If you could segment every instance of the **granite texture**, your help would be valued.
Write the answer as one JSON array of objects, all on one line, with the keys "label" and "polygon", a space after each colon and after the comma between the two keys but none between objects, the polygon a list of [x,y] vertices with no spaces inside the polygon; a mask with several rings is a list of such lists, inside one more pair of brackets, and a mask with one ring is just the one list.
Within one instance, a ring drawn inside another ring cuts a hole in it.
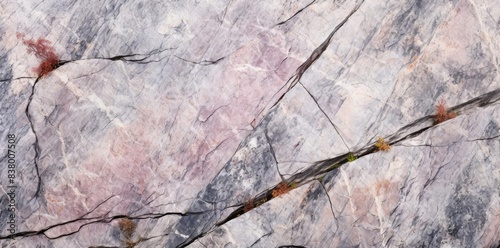
[{"label": "granite texture", "polygon": [[[500,8],[496,0],[340,1],[239,1],[144,1],[0,0],[0,189],[0,244],[4,247],[499,247],[500,241]],[[59,57],[59,62],[48,75],[39,76],[34,69],[43,62],[26,40],[46,39]],[[436,106],[443,101],[457,117],[436,124]],[[15,180],[9,181],[9,154],[15,153]],[[388,151],[378,151],[374,145],[380,137],[393,147]],[[15,148],[8,148],[10,135],[15,135]],[[9,232],[10,220],[15,219],[15,231]],[[15,211],[8,211],[11,200],[15,199]]]}]

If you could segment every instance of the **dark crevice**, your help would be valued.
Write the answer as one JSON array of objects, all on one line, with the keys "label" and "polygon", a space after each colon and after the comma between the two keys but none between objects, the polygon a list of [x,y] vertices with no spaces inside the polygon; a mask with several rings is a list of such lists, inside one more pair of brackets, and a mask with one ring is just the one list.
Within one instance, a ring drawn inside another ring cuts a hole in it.
[{"label": "dark crevice", "polygon": [[[398,130],[397,132],[383,139],[390,145],[393,145],[405,140],[418,136],[422,133],[433,127],[433,121],[436,117],[433,115],[430,115],[420,118]],[[336,157],[316,162],[310,167],[303,172],[297,174],[291,179],[299,184],[304,183],[308,177],[311,178],[325,175],[328,172],[338,168],[348,162],[347,156],[350,154],[346,154]],[[454,111],[460,114],[462,114],[470,110],[475,107],[482,107],[490,105],[500,101],[500,89],[497,89],[470,100],[464,103],[451,108],[447,111]],[[374,144],[368,144],[365,147],[353,153],[357,158],[359,158],[379,151],[374,147]],[[418,127],[424,125],[418,129],[409,133],[408,132],[414,127]],[[493,139],[497,136],[486,139]]]},{"label": "dark crevice", "polygon": [[[193,235],[196,230],[194,230],[188,235],[186,236],[190,237],[194,236],[192,237],[194,238],[183,240],[185,241],[175,247],[179,248],[188,246],[194,242],[198,241],[199,239],[200,238],[213,231],[215,227],[221,226],[217,224],[221,222],[219,221],[215,221],[216,224],[210,224],[210,220],[206,222],[205,223],[202,229],[202,230],[206,230],[207,225],[211,225],[211,229],[210,227],[209,230],[205,231],[202,232],[197,235],[193,236]],[[229,208],[240,206],[242,204],[238,204],[238,205],[224,207],[223,209],[216,209],[222,212],[223,211]],[[210,218],[216,218],[220,221],[220,216],[216,217],[218,216],[215,212]],[[204,211],[207,212],[213,212],[215,209],[208,211]],[[165,234],[168,235],[170,234]]]},{"label": "dark crevice", "polygon": [[422,197],[425,192],[426,188],[430,185],[436,180],[437,176],[442,169],[450,163],[447,163],[440,166],[439,167],[432,177],[433,178],[428,178],[424,184],[422,189],[420,191],[418,195],[419,202],[420,201],[422,201]]},{"label": "dark crevice", "polygon": [[[262,204],[263,203],[268,201],[273,198],[272,194],[272,190],[273,190],[277,187],[273,187],[273,188],[260,193],[251,200],[254,206],[257,206]],[[240,216],[241,215],[245,213],[244,208],[244,206],[239,205],[241,206],[234,211],[225,219],[215,224],[216,228],[223,225],[229,221]]]},{"label": "dark crevice", "polygon": [[[294,80],[296,76],[295,75],[291,77],[290,77],[285,84],[280,87],[270,98],[271,100],[283,90],[289,82]],[[270,108],[270,109],[274,108],[277,104],[281,102],[281,101],[284,97],[288,91],[288,90],[284,92],[278,99]],[[266,110],[265,106],[257,115],[253,120],[251,123],[251,126],[255,128],[257,125],[254,123],[257,118]],[[268,104],[267,102],[266,105]],[[260,105],[260,102],[259,103]]]},{"label": "dark crevice", "polygon": [[267,233],[260,237],[253,243],[249,246],[252,247],[258,243],[262,240],[262,238],[269,236],[275,232],[272,231],[268,233]]},{"label": "dark crevice", "polygon": [[151,51],[151,52],[144,54],[139,54],[119,55],[111,57],[98,57],[95,59],[104,59],[114,61],[121,61],[137,63],[141,64],[145,64],[153,62],[157,62],[165,58],[162,58],[157,60],[145,61],[149,58],[154,55],[157,55],[162,53],[168,50],[172,50],[177,48],[168,48],[164,49],[156,49]]},{"label": "dark crevice", "polygon": [[482,107],[490,105],[500,101],[500,88],[495,90],[482,95],[482,96],[477,97],[458,105],[449,109],[449,111],[456,112],[458,112],[458,114],[465,113],[476,107]]},{"label": "dark crevice", "polygon": [[297,12],[287,19],[275,25],[275,26],[279,26],[282,25],[290,20],[296,16],[311,5],[317,0],[313,0],[312,2],[308,4],[304,7],[297,11]]}]

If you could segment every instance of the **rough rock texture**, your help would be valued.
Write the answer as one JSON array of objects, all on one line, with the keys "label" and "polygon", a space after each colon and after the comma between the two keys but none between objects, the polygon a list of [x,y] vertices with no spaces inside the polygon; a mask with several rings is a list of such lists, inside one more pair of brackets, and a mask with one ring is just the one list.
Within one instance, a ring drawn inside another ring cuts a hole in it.
[{"label": "rough rock texture", "polygon": [[[0,187],[0,242],[3,247],[274,247],[284,246],[323,247],[498,247],[500,243],[500,9],[497,0],[339,1],[253,1],[233,0],[139,1],[0,0]],[[50,41],[60,59],[56,69],[41,78],[33,71],[41,62],[23,41],[40,38]],[[436,106],[441,99],[458,116],[437,125],[434,120]],[[380,136],[393,147],[385,153],[373,146]],[[15,153],[15,180],[9,180],[9,154]],[[8,148],[11,135],[15,135],[15,148]],[[15,211],[8,211],[13,199]],[[14,219],[15,231],[9,230]]]}]

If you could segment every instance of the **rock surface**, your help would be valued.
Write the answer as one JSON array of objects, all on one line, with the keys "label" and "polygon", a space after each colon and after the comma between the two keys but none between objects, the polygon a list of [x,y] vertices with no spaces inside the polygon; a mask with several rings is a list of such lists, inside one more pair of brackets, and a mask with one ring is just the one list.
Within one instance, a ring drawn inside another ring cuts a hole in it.
[{"label": "rock surface", "polygon": [[[500,243],[500,9],[496,0],[408,1],[283,1],[198,1],[54,1],[0,0],[0,187],[0,242],[3,247],[322,247],[499,247]],[[40,78],[33,70],[42,62],[23,41],[40,38],[50,41],[60,59],[56,69]],[[438,102],[444,100],[456,117],[436,125],[434,115]],[[380,136],[393,147],[387,152],[379,151],[373,146]],[[8,163],[15,152],[15,178],[11,181]],[[15,211],[9,211],[9,203],[14,203]]]}]

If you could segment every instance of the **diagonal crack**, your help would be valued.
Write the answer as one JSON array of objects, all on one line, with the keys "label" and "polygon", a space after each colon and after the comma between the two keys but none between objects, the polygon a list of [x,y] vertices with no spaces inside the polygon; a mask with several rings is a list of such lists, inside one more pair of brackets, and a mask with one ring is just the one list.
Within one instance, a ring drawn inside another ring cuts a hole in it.
[{"label": "diagonal crack", "polygon": [[[305,184],[313,180],[317,180],[318,176],[323,176],[328,172],[338,168],[349,161],[348,153],[334,158],[315,162],[307,169],[294,175],[287,180],[288,184],[295,183],[297,186]],[[392,135],[388,138],[390,144],[394,144],[403,140],[420,134],[433,126],[432,121],[434,115],[430,115],[421,118],[405,126]],[[474,106],[480,107],[489,105],[500,101],[500,88],[473,99],[450,109],[457,112],[469,110]],[[229,207],[238,207],[224,219],[213,224],[212,228],[186,240],[177,247],[185,247],[195,242],[199,242],[199,239],[214,231],[216,227],[220,227],[229,221],[238,217],[246,212],[241,204]],[[278,185],[262,192],[252,199],[252,203],[257,206],[273,198],[272,192]],[[355,154],[361,157],[377,151],[372,144],[368,144],[367,146],[355,152]],[[327,195],[329,201],[331,210],[335,220],[337,220],[331,199],[326,190],[325,186],[320,182]],[[168,214],[175,214],[185,216],[192,214],[204,214],[213,211],[213,209],[208,211],[188,213],[165,213]],[[419,126],[424,123],[430,123],[416,131],[411,130],[413,125]],[[128,216],[116,216],[94,222],[112,221],[109,218],[124,218]],[[159,218],[159,216],[143,216],[134,217],[135,219],[146,218]],[[269,136],[266,131],[265,135],[268,143],[271,144]],[[409,130],[414,132],[408,134]],[[332,166],[333,163],[337,166]],[[273,152],[270,148],[271,154]]]},{"label": "diagonal crack", "polygon": [[[279,92],[291,81],[290,85],[288,88],[279,99],[275,102],[271,108],[275,107],[283,98],[289,90],[295,86],[300,80],[303,74],[321,55],[327,48],[330,42],[334,35],[348,20],[360,7],[364,2],[364,0],[362,0],[343,20],[342,22],[338,24],[323,43],[317,48],[313,52],[307,60],[296,70],[296,74],[289,79],[285,85],[280,88]],[[273,198],[272,191],[276,189],[278,186],[277,184],[275,187],[259,194],[259,195],[254,198],[254,202],[267,201]],[[244,206],[241,206],[234,211],[225,219],[213,225],[217,227],[239,216],[245,212],[243,210]],[[190,244],[196,241],[200,238],[206,235],[209,232],[203,232],[184,241],[179,247],[185,247]],[[306,175],[311,175],[304,172],[297,174],[303,177],[301,181],[305,181],[307,179]],[[269,139],[266,132],[266,138],[271,148],[272,148]],[[292,182],[296,182],[293,177],[286,181]],[[343,157],[343,160],[347,161],[347,155]],[[326,114],[325,114],[332,124],[335,127],[331,121]],[[320,108],[323,113],[325,112]],[[313,98],[317,104],[316,101],[313,96]],[[337,132],[339,131],[335,128]]]},{"label": "diagonal crack", "polygon": [[332,121],[317,101],[316,99],[302,83],[299,84],[306,90],[306,91],[313,100],[317,106],[323,114],[328,120],[329,122],[335,130],[336,132],[339,136],[348,150],[350,151],[350,149],[349,147],[340,133],[337,127]]},{"label": "diagonal crack", "polygon": [[[418,119],[407,125],[401,128],[393,134],[383,139],[390,145],[398,143],[404,140],[412,138],[417,136],[434,126],[433,121],[436,115],[429,115]],[[494,104],[500,101],[500,89],[497,89],[470,100],[451,108],[447,111],[453,111],[459,114],[464,114],[473,111],[473,108],[482,107]],[[347,154],[345,154],[340,156],[316,162],[309,168],[306,171],[312,170],[317,172],[315,173],[308,172],[312,175],[323,175],[330,171],[329,169],[323,170],[330,167],[335,164],[339,164],[339,166],[333,166],[336,168],[347,162]],[[365,147],[353,153],[358,157],[358,158],[376,152],[376,150],[372,144],[367,144]],[[414,127],[419,127],[419,129],[413,130]],[[425,123],[430,123],[421,127]]]},{"label": "diagonal crack", "polygon": [[322,54],[327,48],[329,45],[331,40],[335,34],[349,19],[360,7],[364,2],[364,0],[362,0],[343,20],[343,21],[338,24],[323,43],[313,51],[309,58],[300,66],[298,68],[296,71],[295,78],[291,83],[289,87],[289,89],[293,88],[300,80],[304,73]]},{"label": "diagonal crack", "polygon": [[[359,150],[352,153],[345,154],[332,158],[319,161],[313,162],[311,166],[287,179],[286,182],[298,186],[305,184],[324,176],[329,172],[336,169],[349,162],[349,154],[355,154],[358,158],[378,151],[372,143]],[[406,139],[414,137],[426,131],[434,126],[433,121],[434,115],[429,115],[418,119],[402,128],[392,135],[388,136],[387,140],[390,145],[394,144]],[[466,103],[458,105],[449,109],[463,114],[463,111],[468,111],[474,107],[480,107],[490,105],[500,101],[500,88],[468,101]],[[276,189],[277,185],[263,192],[254,197],[251,203],[254,205],[259,205],[263,202],[269,201],[273,198],[272,191]],[[229,221],[245,213],[244,206],[240,206],[225,219],[213,225],[216,227],[222,226]],[[328,197],[332,214],[337,221],[337,218],[333,210],[333,205],[324,185],[320,182]],[[189,244],[211,232],[206,232],[194,237]],[[421,125],[428,122],[428,126],[422,127],[416,131],[412,130],[412,127]],[[269,143],[269,138],[266,132],[266,137]]]},{"label": "diagonal crack", "polygon": [[[329,172],[338,168],[350,161],[349,155],[354,154],[359,157],[365,156],[372,153],[378,152],[373,143],[357,151],[321,161],[313,162],[311,166],[287,179],[285,183],[289,185],[295,184],[296,187],[307,183],[325,175]],[[416,120],[400,129],[394,134],[387,137],[388,143],[392,145],[410,137],[416,136],[434,126],[433,121],[434,115],[429,115]],[[500,101],[500,88],[473,99],[450,109],[459,113],[466,111],[470,111],[474,106],[479,107],[490,105]],[[226,223],[246,213],[245,204],[240,204],[230,207],[238,207],[224,219],[213,224],[209,230],[202,232],[195,236],[185,240],[177,247],[186,247],[215,230]],[[279,184],[256,195],[249,203],[255,207],[274,198],[272,192],[278,188]],[[330,196],[326,192],[330,203],[330,207],[335,220],[337,220]],[[412,127],[423,125],[424,123],[428,126],[423,126],[416,130]],[[265,133],[267,141],[270,145],[270,139],[267,133]],[[323,184],[321,183],[323,189],[327,192]],[[269,152],[273,152],[271,149]]]},{"label": "diagonal crack", "polygon": [[275,152],[270,139],[268,135],[268,133],[267,126],[265,130],[264,129],[264,134],[267,142],[269,146],[270,152],[276,164],[276,168],[279,175],[282,181],[284,181],[284,178],[279,169],[279,164],[277,160]]},{"label": "diagonal crack", "polygon": [[275,232],[272,230],[271,231],[265,234],[258,238],[255,242],[250,245],[250,247],[254,247],[254,245],[256,245],[258,243],[264,238],[268,236],[269,236]]},{"label": "diagonal crack", "polygon": [[296,16],[311,5],[315,2],[317,1],[315,0],[314,0],[308,4],[304,7],[300,9],[292,15],[292,16],[285,20],[275,25],[275,26],[279,26],[282,25],[290,20]]},{"label": "diagonal crack", "polygon": [[[280,92],[290,81],[290,84],[288,88],[271,107],[271,109],[276,106],[293,87],[298,83],[305,72],[322,54],[328,47],[333,37],[341,27],[343,27],[350,18],[361,6],[365,2],[362,0],[333,30],[322,44],[314,50],[307,60],[298,67],[294,75],[288,79],[286,83],[271,97],[271,99]],[[259,116],[264,110],[264,109],[257,115]]]}]

